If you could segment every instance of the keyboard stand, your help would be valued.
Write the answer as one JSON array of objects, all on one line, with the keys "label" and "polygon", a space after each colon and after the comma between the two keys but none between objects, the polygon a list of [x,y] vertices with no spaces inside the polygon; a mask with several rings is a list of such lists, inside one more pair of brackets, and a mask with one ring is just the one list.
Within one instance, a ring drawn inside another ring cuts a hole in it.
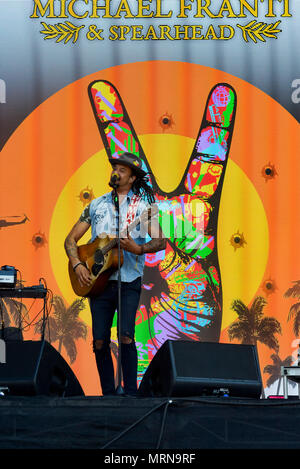
[{"label": "keyboard stand", "polygon": [[283,378],[283,382],[284,398],[288,400],[288,379],[297,383],[298,383],[298,396],[300,400],[300,367],[298,366],[281,366],[281,377]]},{"label": "keyboard stand", "polygon": [[0,288],[0,298],[30,298],[35,299],[39,298],[44,300],[43,303],[43,323],[41,335],[41,340],[44,340],[45,328],[45,319],[46,321],[45,315],[46,309],[47,289],[42,285],[32,286],[34,287],[11,288]]}]

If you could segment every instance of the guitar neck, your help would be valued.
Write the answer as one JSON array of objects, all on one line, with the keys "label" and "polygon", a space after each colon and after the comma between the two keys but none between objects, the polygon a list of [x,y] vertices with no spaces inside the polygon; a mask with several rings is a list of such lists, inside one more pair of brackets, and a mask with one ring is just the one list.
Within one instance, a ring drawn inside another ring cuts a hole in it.
[{"label": "guitar neck", "polygon": [[102,251],[103,255],[104,255],[116,246],[117,242],[117,238],[116,238],[112,240],[107,244],[107,245],[102,248]]},{"label": "guitar neck", "polygon": [[[118,240],[119,239],[115,238],[109,242],[106,246],[102,248],[102,252],[104,255],[109,251],[114,248],[117,244]],[[138,218],[132,222],[126,229],[126,230],[129,234],[140,222],[140,218]]]}]

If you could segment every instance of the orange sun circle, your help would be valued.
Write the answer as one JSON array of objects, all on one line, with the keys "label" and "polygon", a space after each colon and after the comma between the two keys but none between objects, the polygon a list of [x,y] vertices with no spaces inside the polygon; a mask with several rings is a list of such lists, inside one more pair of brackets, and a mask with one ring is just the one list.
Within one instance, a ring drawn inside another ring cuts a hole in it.
[{"label": "orange sun circle", "polygon": [[[64,288],[58,275],[57,262],[61,263],[64,282],[68,283],[67,261],[62,245],[62,241],[83,209],[86,200],[100,195],[109,190],[106,184],[109,167],[87,93],[88,85],[95,80],[109,80],[119,91],[138,136],[145,136],[148,160],[161,188],[167,192],[176,189],[190,158],[191,143],[198,135],[208,94],[216,83],[228,83],[235,89],[238,100],[236,120],[229,158],[231,162],[226,173],[220,206],[218,230],[218,247],[224,240],[225,250],[220,253],[222,282],[229,278],[224,314],[230,314],[230,300],[235,298],[237,289],[250,301],[248,289],[249,280],[257,277],[260,281],[256,291],[251,291],[251,297],[261,291],[262,282],[267,276],[276,279],[276,288],[268,299],[273,316],[285,315],[287,308],[284,289],[299,276],[300,253],[297,249],[300,220],[298,216],[299,197],[291,188],[298,187],[299,161],[295,148],[300,148],[299,124],[289,113],[270,97],[247,82],[224,72],[195,64],[167,61],[149,61],[116,66],[87,76],[65,87],[46,100],[28,116],[16,130],[1,152],[0,168],[2,193],[9,193],[9,210],[12,215],[27,213],[30,221],[15,228],[0,229],[1,244],[5,249],[2,255],[2,264],[18,266],[27,285],[35,285],[39,277],[45,277],[53,293],[62,296]],[[79,357],[75,365],[82,381],[87,383],[87,391],[93,393],[95,382],[91,383],[90,373],[80,366],[80,358],[90,346],[88,342],[79,345]],[[101,153],[99,176],[92,185],[89,165],[94,156]],[[242,249],[234,249],[228,241],[238,229],[246,241]],[[61,224],[56,225],[54,216],[66,187],[68,188],[64,211],[60,215]],[[42,249],[37,249],[33,242],[33,234],[42,234],[45,242]],[[290,343],[289,334],[283,334],[281,340],[288,354]],[[0,213],[7,213],[7,199],[3,196],[0,200]],[[267,223],[258,223],[256,206],[264,216]],[[161,125],[160,118],[167,115],[164,125],[173,123],[165,132]],[[170,152],[169,138],[176,140],[176,151]],[[255,262],[245,262],[250,252],[255,254]],[[274,117],[280,128],[274,139]],[[229,223],[232,211],[240,222]],[[225,331],[221,339],[228,341]],[[287,328],[284,316],[282,326]]]}]

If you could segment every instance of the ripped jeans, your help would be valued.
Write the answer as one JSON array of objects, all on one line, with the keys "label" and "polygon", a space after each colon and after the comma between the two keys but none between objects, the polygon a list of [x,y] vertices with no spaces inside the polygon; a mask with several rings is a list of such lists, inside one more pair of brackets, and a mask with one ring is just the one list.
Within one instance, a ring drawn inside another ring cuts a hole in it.
[{"label": "ripped jeans", "polygon": [[[92,317],[93,347],[103,395],[107,395],[114,394],[115,390],[114,375],[114,370],[110,347],[111,329],[114,315],[116,310],[118,310],[118,281],[109,281],[105,289],[101,295],[90,299],[90,306]],[[121,331],[120,335],[121,339],[121,362],[125,394],[134,395],[137,393],[137,352],[135,342],[135,319],[141,292],[141,277],[139,277],[131,282],[121,282]]]}]

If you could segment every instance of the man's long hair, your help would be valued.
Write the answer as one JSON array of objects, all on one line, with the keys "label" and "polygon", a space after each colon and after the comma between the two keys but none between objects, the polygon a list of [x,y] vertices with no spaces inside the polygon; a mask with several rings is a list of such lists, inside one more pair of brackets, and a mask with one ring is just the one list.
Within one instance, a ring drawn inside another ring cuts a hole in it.
[{"label": "man's long hair", "polygon": [[142,177],[138,175],[136,175],[136,179],[133,183],[132,188],[133,193],[142,197],[147,200],[150,205],[154,203],[155,203],[155,197],[154,192],[152,188],[149,184],[149,177],[150,176],[146,175]]}]

